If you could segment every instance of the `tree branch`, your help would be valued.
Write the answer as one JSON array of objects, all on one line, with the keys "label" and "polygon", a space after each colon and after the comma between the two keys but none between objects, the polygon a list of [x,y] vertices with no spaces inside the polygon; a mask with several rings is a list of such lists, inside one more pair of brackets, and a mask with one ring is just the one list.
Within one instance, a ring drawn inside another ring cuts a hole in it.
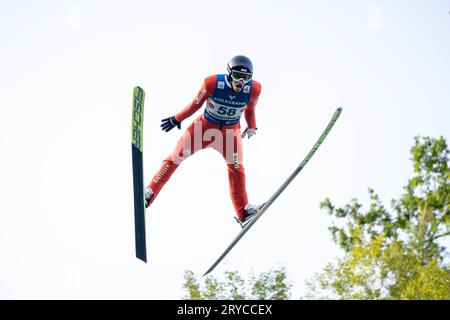
[{"label": "tree branch", "polygon": [[433,237],[430,241],[431,242],[439,238],[444,237],[450,235],[450,231],[445,233],[444,233]]}]

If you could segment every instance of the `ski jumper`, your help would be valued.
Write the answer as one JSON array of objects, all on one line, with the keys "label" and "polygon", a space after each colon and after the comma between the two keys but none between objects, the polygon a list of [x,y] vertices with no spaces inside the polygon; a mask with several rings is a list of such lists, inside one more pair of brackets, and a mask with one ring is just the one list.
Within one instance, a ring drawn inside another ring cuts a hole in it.
[{"label": "ski jumper", "polygon": [[248,201],[245,183],[245,172],[243,164],[242,144],[240,126],[240,119],[243,113],[249,129],[256,129],[255,112],[255,107],[261,91],[261,84],[254,80],[250,80],[239,92],[234,92],[227,78],[227,74],[211,75],[206,78],[196,97],[185,108],[175,115],[176,120],[181,122],[192,115],[207,101],[204,113],[191,123],[179,140],[175,148],[169,156],[165,159],[148,186],[154,193],[151,199],[152,203],[164,185],[182,161],[199,150],[210,147],[218,151],[224,158],[227,164],[230,195],[238,218],[243,220],[244,214],[244,208]]}]

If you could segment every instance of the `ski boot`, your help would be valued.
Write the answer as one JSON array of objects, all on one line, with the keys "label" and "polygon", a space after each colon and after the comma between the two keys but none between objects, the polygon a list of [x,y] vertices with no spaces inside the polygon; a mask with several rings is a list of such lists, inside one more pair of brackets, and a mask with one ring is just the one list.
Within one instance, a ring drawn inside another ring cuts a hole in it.
[{"label": "ski boot", "polygon": [[146,187],[145,190],[144,198],[145,202],[145,208],[148,208],[150,204],[150,201],[154,193],[153,194],[153,190],[148,187]]},{"label": "ski boot", "polygon": [[264,205],[266,203],[264,203],[260,205],[253,205],[248,203],[244,208],[244,218],[245,219],[241,220],[235,217],[236,221],[239,223],[242,228],[250,222],[256,215]]}]

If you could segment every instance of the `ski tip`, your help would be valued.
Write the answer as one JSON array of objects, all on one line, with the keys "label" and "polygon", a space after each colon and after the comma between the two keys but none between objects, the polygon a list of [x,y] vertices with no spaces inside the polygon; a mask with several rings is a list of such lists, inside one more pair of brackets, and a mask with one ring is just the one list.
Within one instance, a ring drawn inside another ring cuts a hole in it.
[{"label": "ski tip", "polygon": [[143,102],[145,97],[145,92],[143,88],[139,86],[135,86],[133,89],[133,94],[136,99],[136,97]]},{"label": "ski tip", "polygon": [[336,121],[337,119],[340,115],[343,109],[342,107],[338,107],[334,113],[333,116],[333,117]]}]

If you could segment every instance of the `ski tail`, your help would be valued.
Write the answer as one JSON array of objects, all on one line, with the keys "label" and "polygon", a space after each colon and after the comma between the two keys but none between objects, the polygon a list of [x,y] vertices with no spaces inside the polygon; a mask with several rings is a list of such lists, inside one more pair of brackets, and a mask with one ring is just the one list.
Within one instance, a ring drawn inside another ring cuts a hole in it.
[{"label": "ski tail", "polygon": [[224,258],[244,235],[278,197],[294,179],[312,157],[318,149],[329,133],[338,119],[342,111],[342,107],[338,107],[334,113],[330,121],[325,129],[315,144],[305,158],[289,177],[269,199],[263,206],[258,213],[249,223],[245,225],[241,231],[237,236],[222,254],[216,261],[203,275],[204,276],[210,273]]},{"label": "ski tail", "polygon": [[143,89],[137,86],[133,89],[132,130],[132,156],[133,178],[134,202],[135,234],[136,257],[147,263],[146,244],[145,221],[144,193],[143,170],[143,128],[144,106],[145,93]]}]

